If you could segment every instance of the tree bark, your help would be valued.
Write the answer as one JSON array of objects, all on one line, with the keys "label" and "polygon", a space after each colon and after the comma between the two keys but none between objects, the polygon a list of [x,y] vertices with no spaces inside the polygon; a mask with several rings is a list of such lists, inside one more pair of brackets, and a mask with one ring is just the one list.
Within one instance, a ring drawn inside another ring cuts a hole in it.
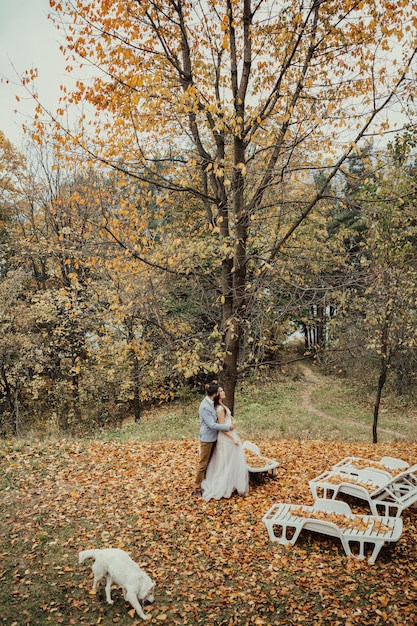
[{"label": "tree bark", "polygon": [[378,383],[376,399],[374,408],[373,425],[372,431],[373,435],[373,443],[377,443],[378,440],[377,435],[377,430],[379,411],[383,388],[385,384],[386,380],[390,356],[388,352],[389,325],[386,319],[381,334],[381,352],[380,373]]},{"label": "tree bark", "polygon": [[381,360],[381,365],[379,378],[378,383],[376,399],[374,408],[372,433],[373,435],[373,444],[378,442],[377,434],[377,430],[379,411],[382,394],[383,388],[385,384],[386,380],[387,372],[388,367],[387,366],[386,358],[383,356]]},{"label": "tree bark", "polygon": [[[134,348],[130,347],[129,349],[131,364],[132,362],[133,376],[133,386],[134,392],[133,399],[134,419],[135,423],[139,423],[141,419],[141,415],[140,386],[140,371],[138,358]],[[132,346],[135,341],[135,335],[133,329],[133,320],[127,320],[126,323],[128,330],[128,343]]]},{"label": "tree bark", "polygon": [[134,395],[133,403],[134,413],[134,419],[135,423],[139,423],[141,419],[141,412],[140,389],[140,383],[139,368],[139,364],[138,359],[136,353],[132,350],[133,354],[132,358],[133,366]]}]

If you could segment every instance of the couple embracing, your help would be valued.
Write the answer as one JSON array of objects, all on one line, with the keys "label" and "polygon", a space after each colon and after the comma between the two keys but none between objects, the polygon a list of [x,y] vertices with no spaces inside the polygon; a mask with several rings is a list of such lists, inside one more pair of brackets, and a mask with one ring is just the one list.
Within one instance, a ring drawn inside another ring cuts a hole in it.
[{"label": "couple embracing", "polygon": [[241,495],[246,495],[249,490],[249,474],[247,469],[245,455],[241,440],[235,431],[235,422],[228,407],[224,404],[225,394],[224,390],[217,384],[208,385],[206,396],[201,403],[199,408],[200,426],[200,456],[198,468],[195,479],[195,486],[194,495],[202,497],[206,500],[214,499],[229,498],[235,490]]}]

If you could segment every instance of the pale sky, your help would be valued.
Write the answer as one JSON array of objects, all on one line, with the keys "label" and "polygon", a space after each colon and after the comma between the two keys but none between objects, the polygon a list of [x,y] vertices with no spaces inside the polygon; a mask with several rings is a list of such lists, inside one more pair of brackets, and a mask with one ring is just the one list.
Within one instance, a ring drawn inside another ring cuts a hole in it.
[{"label": "pale sky", "polygon": [[[47,16],[50,10],[49,0],[0,0],[0,128],[18,149],[24,136],[20,126],[26,121],[30,126],[30,118],[33,116],[35,105],[32,99],[18,83],[18,76],[32,68],[38,68],[39,76],[36,86],[40,101],[49,110],[56,111],[60,95],[59,84],[65,84],[71,88],[77,76],[69,76],[65,71],[66,62],[59,49],[60,42],[64,42],[64,33],[57,30]],[[16,99],[16,95],[20,98],[20,103]]]},{"label": "pale sky", "polygon": [[[38,68],[39,76],[36,84],[40,99],[49,109],[56,109],[60,93],[59,85],[68,81],[65,72],[65,60],[59,49],[59,39],[61,34],[47,17],[49,10],[49,0],[0,0],[0,128],[11,142],[19,149],[23,135],[20,125],[34,114],[34,102],[18,84],[17,74],[22,75],[27,69]],[[16,95],[20,98],[20,102],[16,102]]]}]

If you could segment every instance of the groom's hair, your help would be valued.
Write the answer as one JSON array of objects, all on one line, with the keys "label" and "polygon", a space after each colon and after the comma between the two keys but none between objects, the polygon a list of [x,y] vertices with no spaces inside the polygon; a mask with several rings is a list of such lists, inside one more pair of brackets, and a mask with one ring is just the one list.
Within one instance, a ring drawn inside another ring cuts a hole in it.
[{"label": "groom's hair", "polygon": [[209,384],[207,388],[207,395],[211,397],[212,396],[218,392],[219,386],[218,384]]}]

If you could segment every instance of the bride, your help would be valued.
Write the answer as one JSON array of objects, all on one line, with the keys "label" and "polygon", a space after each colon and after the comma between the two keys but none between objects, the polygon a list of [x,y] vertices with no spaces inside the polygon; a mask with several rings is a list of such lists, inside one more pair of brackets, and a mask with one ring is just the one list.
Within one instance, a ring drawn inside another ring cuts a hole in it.
[{"label": "bride", "polygon": [[[229,498],[235,490],[241,495],[247,495],[249,488],[249,475],[246,464],[245,454],[240,438],[235,431],[219,431],[217,441],[208,465],[205,478],[202,483],[203,498],[207,500],[214,499]],[[214,403],[219,423],[231,424],[233,418],[229,408],[224,404],[225,392],[220,387],[218,396]]]}]

